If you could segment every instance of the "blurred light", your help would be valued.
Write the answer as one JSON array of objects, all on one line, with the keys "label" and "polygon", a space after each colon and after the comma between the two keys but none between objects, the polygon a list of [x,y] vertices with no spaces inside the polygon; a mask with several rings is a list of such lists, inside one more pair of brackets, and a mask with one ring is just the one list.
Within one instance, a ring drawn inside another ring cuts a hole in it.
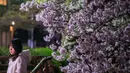
[{"label": "blurred light", "polygon": [[10,26],[10,30],[12,33],[13,29],[13,26]]},{"label": "blurred light", "polygon": [[7,0],[0,0],[0,5],[5,5],[6,7],[7,3]]},{"label": "blurred light", "polygon": [[12,21],[12,25],[15,25],[15,23],[16,22]]}]

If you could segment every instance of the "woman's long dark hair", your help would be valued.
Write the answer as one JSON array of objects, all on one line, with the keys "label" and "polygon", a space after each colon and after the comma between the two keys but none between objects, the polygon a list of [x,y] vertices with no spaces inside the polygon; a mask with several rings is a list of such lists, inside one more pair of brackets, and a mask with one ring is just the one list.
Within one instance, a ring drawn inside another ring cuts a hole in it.
[{"label": "woman's long dark hair", "polygon": [[11,57],[13,61],[18,57],[19,53],[21,53],[23,48],[22,43],[22,42],[19,38],[15,38],[12,40],[11,41],[8,46],[8,48],[11,44],[12,46],[16,52],[16,54],[12,55],[10,53],[9,57]]}]

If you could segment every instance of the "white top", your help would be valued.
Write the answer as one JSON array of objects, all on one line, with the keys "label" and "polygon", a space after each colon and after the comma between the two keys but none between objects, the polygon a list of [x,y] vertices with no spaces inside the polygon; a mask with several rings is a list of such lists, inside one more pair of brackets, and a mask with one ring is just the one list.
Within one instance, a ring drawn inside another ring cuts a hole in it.
[{"label": "white top", "polygon": [[31,60],[31,54],[29,50],[30,49],[26,50],[22,50],[24,51],[20,53],[18,57],[17,57],[15,61],[14,62],[11,57],[9,60],[8,69],[7,68],[7,73],[27,73],[27,66]]}]

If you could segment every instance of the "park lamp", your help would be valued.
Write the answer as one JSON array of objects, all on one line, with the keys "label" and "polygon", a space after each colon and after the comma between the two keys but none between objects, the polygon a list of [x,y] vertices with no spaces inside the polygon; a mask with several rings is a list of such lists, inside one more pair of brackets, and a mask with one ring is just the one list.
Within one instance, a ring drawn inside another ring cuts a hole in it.
[{"label": "park lamp", "polygon": [[12,21],[12,25],[15,25],[15,23],[16,22]]},{"label": "park lamp", "polygon": [[12,40],[13,39],[14,29],[15,22],[13,20],[11,23],[10,29],[11,35]]},{"label": "park lamp", "polygon": [[15,22],[13,20],[10,27],[10,31],[13,32],[14,28],[13,30],[13,26],[15,25]]}]

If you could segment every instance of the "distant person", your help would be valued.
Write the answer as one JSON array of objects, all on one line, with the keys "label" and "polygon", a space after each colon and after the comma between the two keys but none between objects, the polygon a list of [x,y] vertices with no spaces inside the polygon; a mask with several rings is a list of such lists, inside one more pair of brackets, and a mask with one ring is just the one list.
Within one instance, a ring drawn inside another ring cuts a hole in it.
[{"label": "distant person", "polygon": [[9,62],[8,66],[7,73],[27,73],[27,67],[29,63],[31,60],[31,55],[29,49],[27,50],[23,50],[23,48],[21,40],[19,38],[15,38],[12,40],[11,41],[9,44],[9,49],[10,55]]}]

